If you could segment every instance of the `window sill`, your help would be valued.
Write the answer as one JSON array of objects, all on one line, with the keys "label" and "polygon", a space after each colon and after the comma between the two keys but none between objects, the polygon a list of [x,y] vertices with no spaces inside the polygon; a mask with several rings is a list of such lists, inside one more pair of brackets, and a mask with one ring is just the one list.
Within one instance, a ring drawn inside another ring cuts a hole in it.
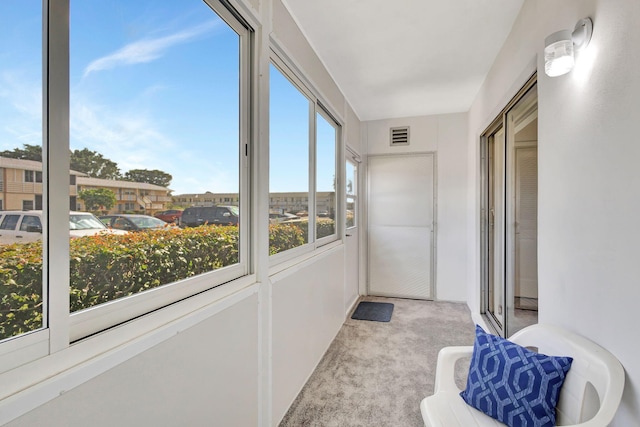
[{"label": "window sill", "polygon": [[335,240],[330,243],[318,247],[301,253],[296,256],[282,261],[277,263],[273,263],[269,268],[269,276],[272,276],[288,269],[294,266],[305,262],[328,251],[343,245],[343,240]]}]

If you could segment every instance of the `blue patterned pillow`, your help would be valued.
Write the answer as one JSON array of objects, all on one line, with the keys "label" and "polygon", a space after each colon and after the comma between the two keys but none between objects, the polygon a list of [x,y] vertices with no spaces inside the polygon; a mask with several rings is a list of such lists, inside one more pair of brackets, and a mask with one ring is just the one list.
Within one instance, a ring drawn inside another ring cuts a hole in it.
[{"label": "blue patterned pillow", "polygon": [[480,326],[476,325],[476,336],[466,388],[460,394],[467,404],[511,427],[547,427],[555,426],[555,409],[564,380],[573,360],[571,357],[555,357],[536,353],[503,338],[486,333]]}]

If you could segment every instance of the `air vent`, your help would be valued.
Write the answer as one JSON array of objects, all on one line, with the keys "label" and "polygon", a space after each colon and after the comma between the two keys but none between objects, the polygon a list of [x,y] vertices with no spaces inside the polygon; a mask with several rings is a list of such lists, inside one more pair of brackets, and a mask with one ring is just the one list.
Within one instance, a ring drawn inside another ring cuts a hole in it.
[{"label": "air vent", "polygon": [[407,126],[402,127],[395,127],[390,129],[390,145],[393,146],[409,145],[409,132],[410,128]]}]

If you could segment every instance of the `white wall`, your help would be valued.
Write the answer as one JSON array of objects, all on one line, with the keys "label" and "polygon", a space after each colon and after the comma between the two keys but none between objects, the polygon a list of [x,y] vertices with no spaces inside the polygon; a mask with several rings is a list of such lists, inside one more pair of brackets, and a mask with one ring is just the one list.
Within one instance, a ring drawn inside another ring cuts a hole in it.
[{"label": "white wall", "polygon": [[[401,154],[421,152],[436,152],[437,177],[436,182],[437,205],[436,252],[436,279],[435,296],[437,300],[466,301],[466,273],[464,268],[459,268],[467,264],[467,165],[466,161],[467,151],[467,113],[404,118],[364,122],[363,127],[367,143],[367,154]],[[391,147],[389,143],[389,128],[398,126],[410,126],[410,145]]]},{"label": "white wall", "polygon": [[279,273],[271,277],[273,292],[272,298],[273,316],[272,320],[273,392],[273,415],[274,425],[278,424],[297,395],[304,385],[338,332],[345,318],[343,298],[344,274],[344,256],[343,245],[323,253],[311,260]]},{"label": "white wall", "polygon": [[[640,228],[638,222],[640,207],[640,147],[637,136],[640,119],[640,26],[640,4],[635,0],[527,0],[508,40],[497,59],[470,112],[469,138],[470,202],[468,247],[472,248],[469,266],[469,305],[474,313],[479,311],[478,252],[478,163],[477,148],[480,134],[534,69],[538,69],[539,115],[539,320],[560,325],[584,335],[613,352],[624,366],[627,376],[624,397],[613,426],[626,427],[640,423],[640,336],[637,331],[637,306],[640,299]],[[588,15],[594,20],[594,32],[591,44],[572,72],[562,77],[550,78],[545,75],[542,54],[544,38],[552,32],[574,26],[577,20]]]},{"label": "white wall", "polygon": [[236,426],[240,427],[257,425],[258,413],[258,331],[257,298],[255,292],[252,296],[190,328],[79,386],[66,391],[56,398],[8,424],[9,427],[58,426],[90,426],[94,427],[133,426]]}]

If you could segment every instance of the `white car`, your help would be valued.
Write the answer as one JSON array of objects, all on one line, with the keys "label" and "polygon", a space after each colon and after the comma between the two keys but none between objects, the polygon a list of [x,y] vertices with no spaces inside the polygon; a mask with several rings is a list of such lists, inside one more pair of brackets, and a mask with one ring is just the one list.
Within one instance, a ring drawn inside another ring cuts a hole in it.
[{"label": "white car", "polygon": [[[36,210],[28,211],[0,211],[0,244],[23,243],[34,242],[42,239],[42,211]],[[113,230],[108,228],[96,217],[92,214],[87,212],[70,212],[69,222],[70,234],[70,238],[93,235],[102,233],[111,234],[127,234],[127,232],[122,230]]]}]

